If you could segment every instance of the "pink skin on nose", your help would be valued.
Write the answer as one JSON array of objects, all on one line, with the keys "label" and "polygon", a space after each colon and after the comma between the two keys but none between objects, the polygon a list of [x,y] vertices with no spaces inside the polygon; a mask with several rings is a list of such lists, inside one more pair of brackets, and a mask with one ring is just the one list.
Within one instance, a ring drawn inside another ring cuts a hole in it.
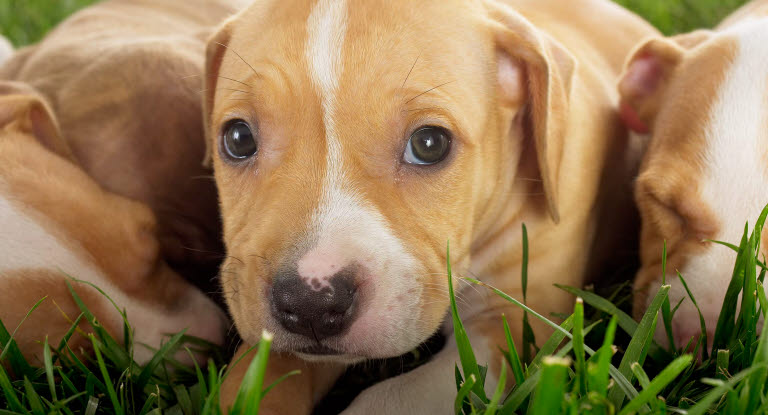
[{"label": "pink skin on nose", "polygon": [[328,249],[314,248],[302,257],[298,262],[298,266],[297,270],[300,278],[315,291],[319,291],[327,287],[331,289],[330,279],[338,272],[346,266],[346,259],[345,259]]}]

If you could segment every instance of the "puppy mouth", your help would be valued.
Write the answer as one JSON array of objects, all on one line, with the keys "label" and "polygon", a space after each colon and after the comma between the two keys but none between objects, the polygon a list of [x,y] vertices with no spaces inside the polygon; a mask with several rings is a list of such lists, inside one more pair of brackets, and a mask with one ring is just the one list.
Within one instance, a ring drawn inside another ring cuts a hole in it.
[{"label": "puppy mouth", "polygon": [[344,353],[340,351],[321,344],[315,344],[310,346],[304,347],[297,350],[296,349],[296,353],[314,356],[318,357],[327,356],[338,356],[344,354]]}]

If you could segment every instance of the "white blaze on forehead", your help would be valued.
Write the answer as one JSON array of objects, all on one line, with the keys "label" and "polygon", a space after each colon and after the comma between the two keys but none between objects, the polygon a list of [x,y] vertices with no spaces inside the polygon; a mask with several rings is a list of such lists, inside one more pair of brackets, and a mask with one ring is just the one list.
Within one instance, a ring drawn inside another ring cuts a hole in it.
[{"label": "white blaze on forehead", "polygon": [[327,147],[327,184],[336,186],[340,185],[342,170],[342,148],[337,133],[335,120],[336,106],[336,96],[343,69],[342,51],[346,35],[347,19],[347,5],[345,0],[319,0],[315,5],[308,19],[307,26],[308,37],[305,52],[312,80],[321,99]]}]

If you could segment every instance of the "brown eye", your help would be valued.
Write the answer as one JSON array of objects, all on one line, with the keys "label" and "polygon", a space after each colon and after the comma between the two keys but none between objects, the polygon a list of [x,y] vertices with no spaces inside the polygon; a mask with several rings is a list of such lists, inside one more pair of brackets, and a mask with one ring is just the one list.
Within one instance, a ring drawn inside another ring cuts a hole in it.
[{"label": "brown eye", "polygon": [[407,144],[404,155],[404,161],[410,164],[419,165],[430,165],[438,163],[446,158],[449,153],[451,144],[451,138],[450,134],[445,128],[430,126],[421,128],[412,134]]},{"label": "brown eye", "polygon": [[233,120],[226,125],[223,132],[223,147],[226,155],[235,160],[244,160],[256,154],[258,147],[250,126],[244,120]]}]

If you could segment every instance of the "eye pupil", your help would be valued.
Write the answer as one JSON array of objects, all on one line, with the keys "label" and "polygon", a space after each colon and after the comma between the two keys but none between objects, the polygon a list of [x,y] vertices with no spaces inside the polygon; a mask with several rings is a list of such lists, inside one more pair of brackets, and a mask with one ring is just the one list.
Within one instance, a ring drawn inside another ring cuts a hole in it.
[{"label": "eye pupil", "polygon": [[258,149],[256,142],[251,129],[245,121],[237,120],[230,123],[225,127],[224,134],[224,147],[228,156],[235,159],[245,159],[250,157],[256,153]]},{"label": "eye pupil", "polygon": [[430,165],[435,164],[443,160],[449,152],[451,142],[449,133],[444,129],[440,127],[424,127],[413,133],[408,143],[404,157],[405,161],[411,164],[422,165]]}]

